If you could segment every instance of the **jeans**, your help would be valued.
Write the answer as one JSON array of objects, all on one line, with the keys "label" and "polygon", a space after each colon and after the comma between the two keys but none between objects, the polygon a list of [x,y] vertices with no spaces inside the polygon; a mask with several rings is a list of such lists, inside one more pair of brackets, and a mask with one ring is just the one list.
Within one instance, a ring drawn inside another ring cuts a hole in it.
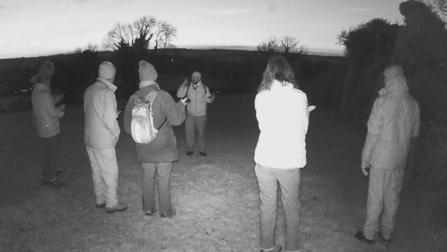
[{"label": "jeans", "polygon": [[386,239],[390,239],[395,226],[395,218],[399,203],[399,195],[402,188],[404,175],[404,169],[395,170],[377,169],[371,168],[370,173],[367,206],[367,211],[366,222],[364,228],[364,236],[368,239],[374,239],[374,236],[378,229],[379,223],[379,217],[383,210],[381,225],[382,223],[381,230],[382,236]]},{"label": "jeans", "polygon": [[299,251],[299,212],[300,208],[299,197],[299,189],[301,174],[299,168],[291,169],[279,169],[267,167],[257,164],[255,165],[255,171],[260,191],[260,197],[261,203],[260,207],[261,211],[261,221],[260,225],[261,229],[261,249],[268,250],[275,247],[276,214],[277,202],[277,182],[279,182],[281,190],[281,197],[284,207],[286,228],[285,231],[285,249],[288,251]]},{"label": "jeans", "polygon": [[197,130],[198,136],[198,146],[200,151],[205,151],[205,131],[207,119],[207,115],[206,114],[201,116],[194,116],[188,113],[187,113],[185,121],[186,140],[187,144],[187,150],[190,151],[194,151],[195,135],[196,130]]},{"label": "jeans", "polygon": [[58,135],[54,136],[40,139],[41,157],[42,176],[49,181],[53,181],[56,177],[56,172],[59,160],[59,150],[60,146],[58,144]]},{"label": "jeans", "polygon": [[116,152],[114,147],[105,149],[94,149],[87,146],[86,147],[89,158],[90,163],[92,170],[92,175],[94,190],[96,198],[96,203],[101,204],[106,203],[106,208],[111,208],[115,207],[118,203],[117,191],[118,187],[118,166],[116,156]]},{"label": "jeans", "polygon": [[141,163],[143,170],[142,190],[143,200],[143,212],[152,211],[155,209],[155,174],[157,174],[159,197],[159,207],[160,213],[168,214],[171,210],[171,205],[170,182],[172,162],[166,163]]}]

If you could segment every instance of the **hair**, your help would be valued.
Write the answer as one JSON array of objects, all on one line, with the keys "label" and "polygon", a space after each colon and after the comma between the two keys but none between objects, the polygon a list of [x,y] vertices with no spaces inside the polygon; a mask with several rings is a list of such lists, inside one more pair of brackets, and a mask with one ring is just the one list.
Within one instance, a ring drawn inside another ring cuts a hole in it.
[{"label": "hair", "polygon": [[269,59],[267,66],[263,74],[263,78],[258,88],[258,92],[265,90],[270,90],[273,80],[277,80],[281,82],[287,82],[293,84],[294,88],[299,88],[294,76],[294,72],[293,72],[292,68],[288,62],[283,56],[277,55],[272,55]]}]

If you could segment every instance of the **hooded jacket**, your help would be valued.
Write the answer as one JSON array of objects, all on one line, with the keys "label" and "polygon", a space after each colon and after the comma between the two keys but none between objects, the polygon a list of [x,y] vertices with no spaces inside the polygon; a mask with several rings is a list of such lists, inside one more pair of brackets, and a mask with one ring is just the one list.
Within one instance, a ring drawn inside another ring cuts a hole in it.
[{"label": "hooded jacket", "polygon": [[34,122],[37,128],[37,133],[40,138],[46,138],[54,136],[60,133],[59,120],[64,114],[63,111],[55,107],[55,101],[52,96],[50,87],[47,85],[39,83],[35,83],[33,86],[33,91],[31,97],[33,112]]},{"label": "hooded jacket", "polygon": [[369,167],[381,169],[404,169],[406,165],[412,138],[419,136],[420,120],[420,109],[416,100],[410,95],[406,80],[403,74],[403,69],[399,66],[393,66],[386,69],[384,73],[385,77],[385,87],[379,91],[379,96],[374,103],[367,125],[368,131],[364,147],[362,153],[362,167]]},{"label": "hooded jacket", "polygon": [[194,88],[194,84],[190,83],[180,86],[177,92],[177,98],[184,98],[185,96],[191,100],[187,105],[187,112],[192,115],[197,116],[201,116],[207,114],[207,104],[213,102],[215,96],[210,96],[211,94],[209,88],[200,81],[197,85],[197,88]]},{"label": "hooded jacket", "polygon": [[[182,102],[175,103],[170,94],[165,91],[161,90],[155,98],[152,107],[154,127],[158,128],[162,125],[157,134],[154,140],[147,144],[136,143],[137,155],[138,162],[143,163],[165,163],[177,161],[179,157],[176,138],[174,134],[172,126],[177,126],[183,123],[185,119],[185,109]],[[135,97],[146,97],[151,92],[159,88],[158,84],[154,83],[140,88],[140,90],[130,97],[126,106],[124,114],[124,129],[126,133],[131,134],[132,109],[135,101]]]},{"label": "hooded jacket", "polygon": [[255,102],[256,115],[258,122],[260,133],[255,152],[254,158],[255,162],[263,166],[282,169],[303,168],[306,164],[306,147],[305,138],[308,130],[309,116],[308,103],[306,94],[300,90],[294,88],[292,84],[283,85],[278,81],[274,79],[270,90],[263,90],[256,95]]},{"label": "hooded jacket", "polygon": [[85,118],[84,141],[87,146],[96,149],[103,149],[115,147],[119,138],[120,130],[117,119],[118,118],[116,97],[114,93],[117,87],[105,79],[103,78],[98,78],[94,84],[87,88],[84,94],[84,110]]}]

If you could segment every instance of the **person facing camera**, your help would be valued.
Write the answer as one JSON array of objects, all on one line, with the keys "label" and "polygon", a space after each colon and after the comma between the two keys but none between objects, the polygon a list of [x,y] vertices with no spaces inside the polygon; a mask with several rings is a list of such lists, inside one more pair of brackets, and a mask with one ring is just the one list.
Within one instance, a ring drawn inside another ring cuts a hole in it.
[{"label": "person facing camera", "polygon": [[196,130],[198,134],[198,140],[197,144],[199,149],[200,156],[206,156],[205,142],[205,131],[207,119],[207,104],[214,102],[215,95],[210,93],[209,89],[201,80],[201,73],[196,71],[191,75],[191,82],[187,77],[177,91],[177,98],[187,98],[188,102],[185,124],[187,151],[187,155],[191,155],[194,153],[195,137]]},{"label": "person facing camera", "polygon": [[[159,198],[159,209],[161,218],[171,217],[176,214],[176,210],[172,205],[171,201],[170,184],[172,163],[180,159],[177,148],[177,143],[172,126],[179,126],[185,119],[185,111],[186,99],[182,99],[176,104],[170,94],[165,91],[160,89],[159,84],[156,82],[158,75],[153,65],[143,60],[139,62],[139,90],[130,97],[125,108],[124,117],[124,130],[133,137],[136,146],[137,156],[137,160],[141,164],[143,173],[142,184],[143,210],[146,216],[152,216],[157,212],[155,200],[155,176],[157,175]],[[148,104],[147,106],[152,112],[152,125],[155,129],[155,138],[145,141],[139,141],[141,138],[134,137],[136,129],[146,128],[135,126],[142,120],[135,120],[137,103],[142,99]]]}]

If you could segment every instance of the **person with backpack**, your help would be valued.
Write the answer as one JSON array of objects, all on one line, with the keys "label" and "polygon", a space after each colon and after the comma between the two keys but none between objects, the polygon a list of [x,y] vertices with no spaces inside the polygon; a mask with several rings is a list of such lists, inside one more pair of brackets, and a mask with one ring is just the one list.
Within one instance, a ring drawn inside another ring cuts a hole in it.
[{"label": "person with backpack", "polygon": [[171,203],[170,182],[172,163],[179,160],[176,137],[175,137],[172,126],[177,126],[183,123],[185,119],[185,112],[186,98],[175,103],[170,94],[160,88],[156,81],[158,75],[153,65],[143,60],[139,62],[139,90],[130,97],[125,108],[124,117],[124,130],[131,135],[135,142],[138,162],[141,163],[143,173],[142,186],[143,210],[146,216],[153,216],[157,211],[155,201],[155,175],[157,174],[159,197],[159,209],[161,218],[171,217],[177,213]]},{"label": "person with backpack", "polygon": [[87,88],[84,94],[84,111],[85,117],[84,140],[92,171],[92,176],[97,208],[102,208],[106,207],[106,213],[120,212],[127,209],[127,205],[119,203],[117,194],[118,184],[118,168],[115,147],[119,139],[120,130],[117,119],[118,117],[116,97],[114,93],[117,88],[113,83],[115,78],[116,70],[114,65],[111,62],[105,61],[100,64],[98,72],[99,76],[96,82]]},{"label": "person with backpack", "polygon": [[207,104],[214,102],[215,95],[210,93],[209,89],[201,80],[201,73],[196,71],[191,75],[191,81],[186,78],[177,91],[177,98],[187,98],[188,103],[187,106],[187,111],[185,123],[187,150],[187,155],[192,155],[194,152],[195,135],[196,129],[198,134],[198,145],[201,156],[206,156],[205,143],[205,131],[207,119]]}]

